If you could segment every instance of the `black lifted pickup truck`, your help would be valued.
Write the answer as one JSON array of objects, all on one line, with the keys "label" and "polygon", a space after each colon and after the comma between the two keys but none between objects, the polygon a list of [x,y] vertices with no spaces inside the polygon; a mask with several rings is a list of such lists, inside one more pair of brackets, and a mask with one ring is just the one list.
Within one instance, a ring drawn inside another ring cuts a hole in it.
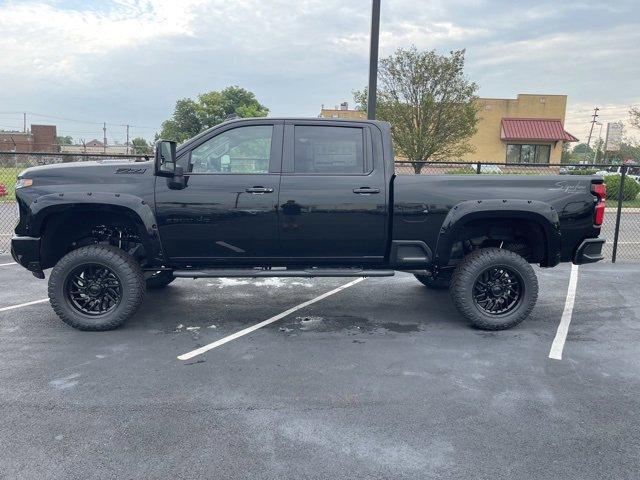
[{"label": "black lifted pickup truck", "polygon": [[462,315],[478,328],[494,330],[509,328],[524,320],[537,302],[538,284],[531,263],[550,268],[561,262],[586,263],[600,261],[603,239],[598,238],[604,213],[605,189],[601,178],[584,176],[472,175],[395,175],[389,123],[384,122],[307,119],[247,119],[225,122],[179,145],[165,141],[157,142],[155,162],[87,162],[30,168],[19,174],[16,193],[20,216],[12,242],[13,258],[40,279],[51,266],[48,291],[52,307],[64,322],[83,330],[108,330],[122,325],[140,306],[146,288],[162,288],[178,277],[328,277],[393,276],[395,271],[410,272],[428,288],[449,288],[454,303]]}]

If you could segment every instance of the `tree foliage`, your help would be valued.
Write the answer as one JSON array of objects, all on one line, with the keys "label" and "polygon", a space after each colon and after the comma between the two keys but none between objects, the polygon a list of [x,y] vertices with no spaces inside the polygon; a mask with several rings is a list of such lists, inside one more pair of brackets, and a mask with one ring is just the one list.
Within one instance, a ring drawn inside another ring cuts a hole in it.
[{"label": "tree foliage", "polygon": [[[380,62],[376,115],[377,119],[389,121],[392,126],[392,136],[395,147],[400,154],[413,162],[414,170],[419,173],[423,165],[420,161],[435,160],[452,160],[472,150],[469,139],[476,131],[478,107],[476,93],[478,86],[464,77],[464,50],[453,51],[448,55],[440,55],[433,51],[419,51],[414,47],[407,49],[400,49]],[[353,92],[356,103],[360,109],[366,109],[367,94],[366,90]]]},{"label": "tree foliage", "polygon": [[73,143],[73,138],[70,136],[57,136],[56,139],[56,143],[59,145],[72,145]]},{"label": "tree foliage", "polygon": [[237,117],[265,117],[270,110],[260,103],[252,92],[237,86],[230,86],[221,91],[212,91],[199,95],[195,100],[186,98],[177,101],[172,118],[162,123],[160,138],[182,142],[196,135],[202,131],[212,127],[230,118]]},{"label": "tree foliage", "polygon": [[137,138],[133,138],[131,142],[133,154],[140,155],[144,155],[152,153],[152,146],[148,143],[146,139],[139,137],[135,137]]},{"label": "tree foliage", "polygon": [[640,106],[635,106],[630,109],[629,113],[631,117],[631,123],[634,127],[639,128],[640,128]]}]

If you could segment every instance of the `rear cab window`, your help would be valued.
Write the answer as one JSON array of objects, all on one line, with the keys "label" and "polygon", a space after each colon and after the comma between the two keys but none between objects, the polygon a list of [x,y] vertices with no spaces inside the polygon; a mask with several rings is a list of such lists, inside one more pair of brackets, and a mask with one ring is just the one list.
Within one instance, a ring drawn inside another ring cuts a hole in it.
[{"label": "rear cab window", "polygon": [[345,126],[296,125],[293,130],[293,172],[299,174],[364,174],[370,171],[365,156],[365,135],[364,128]]}]

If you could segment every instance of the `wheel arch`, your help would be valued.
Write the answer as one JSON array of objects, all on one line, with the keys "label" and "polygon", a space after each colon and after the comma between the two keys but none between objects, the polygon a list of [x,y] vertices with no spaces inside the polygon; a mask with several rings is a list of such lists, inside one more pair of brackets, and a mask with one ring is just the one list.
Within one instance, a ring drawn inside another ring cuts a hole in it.
[{"label": "wheel arch", "polygon": [[154,264],[162,261],[162,248],[153,211],[147,203],[138,197],[125,194],[102,194],[94,192],[90,195],[82,194],[47,195],[39,198],[31,207],[31,220],[30,230],[41,237],[41,248],[42,268],[49,268],[68,251],[68,243],[76,234],[81,235],[89,224],[116,222],[122,221],[136,229],[147,253],[147,259]]},{"label": "wheel arch", "polygon": [[535,247],[543,249],[537,257],[541,266],[555,266],[560,260],[560,234],[559,219],[557,211],[547,203],[533,200],[477,200],[462,202],[454,206],[447,214],[439,232],[434,260],[437,266],[442,267],[447,266],[452,257],[452,250],[455,243],[460,241],[462,236],[467,228],[481,226],[488,229],[495,225],[525,228],[531,232],[532,237],[527,240]]}]

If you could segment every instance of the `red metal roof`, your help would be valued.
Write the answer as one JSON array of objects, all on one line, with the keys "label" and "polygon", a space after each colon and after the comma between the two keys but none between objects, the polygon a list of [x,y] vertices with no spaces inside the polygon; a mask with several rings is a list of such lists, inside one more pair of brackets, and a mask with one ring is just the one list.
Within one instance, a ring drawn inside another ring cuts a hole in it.
[{"label": "red metal roof", "polygon": [[578,139],[564,130],[561,119],[520,118],[503,118],[501,121],[501,140],[553,141],[577,142]]}]

